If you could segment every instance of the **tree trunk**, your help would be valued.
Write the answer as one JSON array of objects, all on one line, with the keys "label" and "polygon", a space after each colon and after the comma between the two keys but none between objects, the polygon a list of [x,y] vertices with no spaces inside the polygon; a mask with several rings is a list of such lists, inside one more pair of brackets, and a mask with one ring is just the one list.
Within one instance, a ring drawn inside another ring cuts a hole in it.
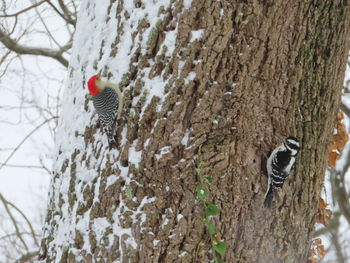
[{"label": "tree trunk", "polygon": [[[54,166],[48,211],[41,248],[41,258],[49,262],[209,262],[221,259],[227,263],[240,262],[306,262],[308,254],[326,167],[327,145],[332,133],[333,121],[339,105],[349,41],[348,1],[316,1],[294,0],[262,1],[166,0],[144,1],[140,0],[98,1],[86,0],[81,4],[57,142],[57,160]],[[99,71],[103,79],[118,83],[122,87],[125,98],[124,114],[118,122],[119,146],[109,151],[106,137],[98,126],[92,103],[86,99],[86,79]],[[266,157],[281,141],[281,136],[298,136],[302,144],[295,171],[277,194],[271,209],[264,208],[263,199],[267,186]],[[209,234],[202,220],[206,217],[202,207],[211,203],[220,208],[220,215],[208,218],[216,227],[217,235]],[[208,185],[209,193],[204,202],[197,198],[196,188],[208,176],[212,178],[212,184]],[[220,242],[220,237],[228,246],[223,256],[213,251],[212,243]]]}]

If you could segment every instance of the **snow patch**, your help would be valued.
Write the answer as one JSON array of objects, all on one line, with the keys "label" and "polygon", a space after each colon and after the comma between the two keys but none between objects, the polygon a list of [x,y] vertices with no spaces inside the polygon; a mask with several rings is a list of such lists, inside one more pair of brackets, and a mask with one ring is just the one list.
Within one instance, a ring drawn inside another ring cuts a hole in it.
[{"label": "snow patch", "polygon": [[186,85],[190,83],[190,81],[194,80],[196,76],[196,73],[194,72],[190,72],[186,78],[184,80],[184,84]]},{"label": "snow patch", "polygon": [[181,144],[185,146],[187,146],[188,142],[189,142],[189,138],[190,130],[187,129],[184,134],[184,136],[182,140],[181,139]]},{"label": "snow patch", "polygon": [[163,221],[161,225],[162,230],[163,229],[169,224],[169,219],[165,216],[167,215],[162,215],[162,219]]},{"label": "snow patch", "polygon": [[181,214],[178,214],[177,216],[177,220],[178,222],[185,217]]},{"label": "snow patch", "polygon": [[189,9],[191,7],[192,1],[193,0],[184,0],[183,3],[184,9]]},{"label": "snow patch", "polygon": [[129,159],[128,159],[130,163],[135,165],[136,168],[139,168],[139,164],[141,160],[142,152],[143,151],[136,151],[136,148],[137,140],[135,140],[132,145],[129,149],[129,156],[128,154]]},{"label": "snow patch", "polygon": [[204,30],[202,29],[198,30],[195,30],[191,31],[191,37],[190,42],[193,42],[197,40],[201,39],[204,33]]},{"label": "snow patch", "polygon": [[118,177],[116,175],[112,175],[108,177],[107,180],[106,187],[108,187],[114,184],[115,184],[116,180],[117,182]]},{"label": "snow patch", "polygon": [[94,220],[93,224],[93,228],[96,235],[96,239],[98,243],[103,238],[104,234],[105,233],[107,228],[111,226],[110,222],[108,222],[106,218],[98,218]]},{"label": "snow patch", "polygon": [[153,243],[154,248],[156,246],[160,243],[160,240],[154,240]]},{"label": "snow patch", "polygon": [[165,38],[160,48],[158,53],[162,51],[165,45],[167,47],[167,51],[166,51],[165,55],[171,57],[175,48],[176,39],[178,32],[178,26],[176,26],[175,30],[170,31],[165,33]]},{"label": "snow patch", "polygon": [[224,15],[224,9],[222,7],[220,10],[220,16],[223,17]]},{"label": "snow patch", "polygon": [[150,138],[147,138],[144,144],[144,148],[148,147],[150,140]]},{"label": "snow patch", "polygon": [[161,159],[163,155],[171,152],[171,147],[169,146],[165,146],[160,149],[160,154],[156,154],[155,156],[157,160]]}]

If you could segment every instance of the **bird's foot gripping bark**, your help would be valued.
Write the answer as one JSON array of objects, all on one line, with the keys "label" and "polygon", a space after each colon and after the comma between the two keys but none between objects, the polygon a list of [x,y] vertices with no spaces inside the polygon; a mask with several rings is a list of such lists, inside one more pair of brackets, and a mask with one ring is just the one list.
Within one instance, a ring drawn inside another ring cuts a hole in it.
[{"label": "bird's foot gripping bark", "polygon": [[109,148],[110,150],[117,147],[117,141],[118,143],[117,135],[109,137],[108,136]]}]

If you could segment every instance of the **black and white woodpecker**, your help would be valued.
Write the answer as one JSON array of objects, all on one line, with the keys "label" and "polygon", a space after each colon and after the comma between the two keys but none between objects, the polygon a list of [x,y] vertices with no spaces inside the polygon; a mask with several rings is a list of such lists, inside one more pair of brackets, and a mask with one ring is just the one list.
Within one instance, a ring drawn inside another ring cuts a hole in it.
[{"label": "black and white woodpecker", "polygon": [[93,104],[95,108],[98,115],[99,120],[102,125],[104,131],[107,135],[110,147],[116,144],[116,138],[115,129],[117,119],[119,119],[121,115],[123,107],[123,96],[117,84],[102,81],[98,75],[93,75],[88,81],[88,88],[92,98]]},{"label": "black and white woodpecker", "polygon": [[268,185],[267,191],[265,195],[264,206],[266,207],[270,207],[274,196],[275,189],[282,187],[284,182],[294,168],[297,155],[300,149],[300,144],[298,139],[291,136],[284,139],[283,143],[274,149],[267,161]]}]

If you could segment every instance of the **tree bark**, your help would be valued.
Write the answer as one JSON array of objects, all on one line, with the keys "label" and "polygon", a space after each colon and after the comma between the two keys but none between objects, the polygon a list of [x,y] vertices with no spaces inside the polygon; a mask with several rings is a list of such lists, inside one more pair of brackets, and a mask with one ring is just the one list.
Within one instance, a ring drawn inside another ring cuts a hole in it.
[{"label": "tree bark", "polygon": [[[208,201],[220,207],[220,215],[212,218],[221,237],[228,245],[226,254],[220,258],[226,262],[306,262],[308,254],[326,168],[327,146],[332,133],[333,121],[339,105],[348,47],[349,10],[347,1],[216,1],[212,0],[134,1],[111,1],[107,4],[87,0],[82,3],[78,19],[61,122],[57,143],[57,160],[54,166],[48,211],[41,248],[41,259],[53,262],[211,262],[213,255],[210,237],[203,223],[204,216],[202,203],[196,198],[196,187],[201,177],[212,176],[213,182],[209,188]],[[105,136],[98,127],[91,102],[86,99],[86,79],[98,70],[104,78],[120,84],[124,91],[125,103],[123,116],[118,122],[119,147],[110,151]],[[263,207],[263,199],[267,186],[267,179],[265,175],[266,157],[281,141],[281,136],[298,136],[302,144],[295,171],[278,192],[271,210]]]}]

